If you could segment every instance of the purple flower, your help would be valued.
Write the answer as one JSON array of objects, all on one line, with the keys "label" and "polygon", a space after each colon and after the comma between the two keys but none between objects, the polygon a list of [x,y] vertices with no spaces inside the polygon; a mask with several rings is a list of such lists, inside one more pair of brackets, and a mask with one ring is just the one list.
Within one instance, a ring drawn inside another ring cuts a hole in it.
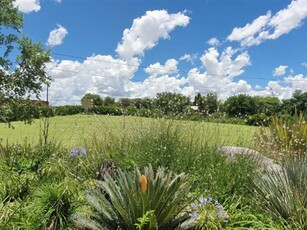
[{"label": "purple flower", "polygon": [[72,149],[70,153],[70,157],[77,158],[79,158],[83,156],[83,155],[86,156],[87,154],[86,150],[82,147],[79,147]]},{"label": "purple flower", "polygon": [[206,204],[207,200],[207,198],[199,198],[198,200],[200,204]]},{"label": "purple flower", "polygon": [[197,205],[194,203],[191,204],[192,209],[197,209]]},{"label": "purple flower", "polygon": [[196,212],[191,212],[193,213],[189,214],[191,218],[196,219],[197,219],[198,215],[198,213]]}]

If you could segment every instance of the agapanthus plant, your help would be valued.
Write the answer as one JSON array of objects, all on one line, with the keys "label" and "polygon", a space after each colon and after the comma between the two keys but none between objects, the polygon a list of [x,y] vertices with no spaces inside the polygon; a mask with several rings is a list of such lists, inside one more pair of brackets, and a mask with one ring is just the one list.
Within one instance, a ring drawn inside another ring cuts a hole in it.
[{"label": "agapanthus plant", "polygon": [[196,223],[196,229],[222,229],[226,224],[228,222],[229,216],[224,208],[219,202],[215,200],[211,197],[207,198],[200,198],[195,202],[191,204],[191,209],[190,216]]}]

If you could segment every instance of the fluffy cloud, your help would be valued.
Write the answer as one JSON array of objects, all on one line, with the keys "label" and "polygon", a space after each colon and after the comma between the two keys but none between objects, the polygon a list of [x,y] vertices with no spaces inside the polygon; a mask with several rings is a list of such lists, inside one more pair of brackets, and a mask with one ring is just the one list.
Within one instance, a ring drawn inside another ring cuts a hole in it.
[{"label": "fluffy cloud", "polygon": [[211,46],[217,46],[221,43],[220,42],[217,38],[214,37],[210,39],[206,42]]},{"label": "fluffy cloud", "polygon": [[41,8],[39,0],[16,0],[12,2],[15,7],[18,7],[18,10],[24,13],[29,13],[33,11],[38,12]]},{"label": "fluffy cloud", "polygon": [[121,59],[129,60],[136,56],[143,56],[145,50],[148,50],[154,47],[160,38],[167,39],[171,36],[168,34],[178,26],[182,26],[185,27],[189,22],[190,18],[182,13],[170,14],[164,10],[157,10],[153,11],[147,11],[145,15],[139,18],[134,19],[131,29],[125,29],[123,33],[122,41],[118,45],[116,51]]},{"label": "fluffy cloud", "polygon": [[238,28],[234,28],[231,34],[227,38],[228,40],[233,41],[239,41],[241,44],[241,46],[250,46],[257,45],[264,41],[268,39],[277,39],[282,35],[288,33],[292,30],[300,26],[305,18],[307,17],[307,0],[293,0],[286,8],[279,11],[274,15],[272,16],[271,12],[268,13],[257,18],[251,23],[246,24],[244,27]]},{"label": "fluffy cloud", "polygon": [[212,92],[216,92],[222,100],[231,95],[237,93],[245,93],[250,91],[252,87],[244,80],[240,80],[237,82],[234,81],[234,78],[244,73],[244,67],[250,65],[250,58],[247,52],[245,52],[238,54],[236,50],[234,50],[230,47],[228,47],[220,54],[216,48],[210,48],[204,53],[200,59],[205,69],[205,73],[201,73],[197,68],[195,68],[189,71],[188,76],[189,89],[188,92],[199,92],[205,94]]},{"label": "fluffy cloud", "polygon": [[285,78],[284,77],[285,82],[290,84],[291,86],[291,88],[295,89],[299,89],[303,91],[307,91],[307,76],[305,77],[304,78],[303,74],[299,74],[294,76],[291,75]]},{"label": "fluffy cloud", "polygon": [[173,92],[182,93],[182,89],[183,85],[187,83],[187,79],[183,77],[181,78],[177,78],[173,76],[165,75],[159,76],[154,75],[150,76],[142,82],[130,82],[127,86],[128,89],[129,87],[130,95],[133,97],[151,97],[151,98],[155,97],[157,93],[164,92]]},{"label": "fluffy cloud", "polygon": [[60,45],[63,43],[63,39],[65,38],[68,33],[67,29],[60,25],[58,25],[56,29],[52,30],[49,35],[47,42],[47,45],[51,46],[55,46]]},{"label": "fluffy cloud", "polygon": [[280,66],[275,68],[273,72],[273,76],[281,76],[285,74],[286,70],[288,67],[289,66],[280,65]]},{"label": "fluffy cloud", "polygon": [[165,65],[161,65],[159,62],[151,65],[145,69],[145,72],[151,75],[155,75],[155,76],[159,75],[172,74],[179,72],[178,71],[177,67],[178,63],[179,62],[174,59],[170,59],[165,62]]},{"label": "fluffy cloud", "polygon": [[305,62],[301,64],[302,66],[307,67],[307,63]]},{"label": "fluffy cloud", "polygon": [[48,62],[47,69],[48,73],[52,76],[53,81],[49,90],[49,96],[51,104],[57,105],[60,104],[79,104],[82,96],[87,92],[96,92],[103,96],[122,97],[127,96],[128,89],[125,88],[133,77],[135,72],[138,68],[138,62],[136,61],[128,63],[122,60],[114,58],[110,56],[96,55],[88,58],[82,62],[67,60]]},{"label": "fluffy cloud", "polygon": [[178,59],[180,60],[185,61],[187,62],[191,62],[189,63],[194,64],[194,60],[198,57],[198,54],[191,54],[193,55],[189,54],[185,54]]}]

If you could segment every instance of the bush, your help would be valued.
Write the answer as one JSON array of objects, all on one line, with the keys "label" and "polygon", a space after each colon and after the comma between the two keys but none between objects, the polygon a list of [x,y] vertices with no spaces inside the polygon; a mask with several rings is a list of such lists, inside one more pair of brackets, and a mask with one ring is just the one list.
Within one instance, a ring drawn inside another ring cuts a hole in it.
[{"label": "bush", "polygon": [[246,123],[247,125],[256,126],[268,126],[268,125],[270,122],[270,117],[262,113],[260,114],[255,114],[247,117]]},{"label": "bush", "polygon": [[69,115],[73,115],[78,114],[84,111],[85,110],[81,107],[83,106],[75,105],[67,105],[63,106],[58,106],[54,108],[54,111],[55,115],[64,116]]},{"label": "bush", "polygon": [[93,108],[92,111],[97,114],[104,115],[114,115],[116,116],[123,115],[123,112],[121,108],[116,106],[97,106]]}]

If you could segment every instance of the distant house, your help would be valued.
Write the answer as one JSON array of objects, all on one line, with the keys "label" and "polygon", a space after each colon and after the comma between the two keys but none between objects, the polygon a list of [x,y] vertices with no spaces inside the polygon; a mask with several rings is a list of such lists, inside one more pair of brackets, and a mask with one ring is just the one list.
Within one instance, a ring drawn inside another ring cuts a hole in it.
[{"label": "distant house", "polygon": [[198,111],[198,108],[200,107],[196,106],[191,106],[191,109],[197,111]]}]

